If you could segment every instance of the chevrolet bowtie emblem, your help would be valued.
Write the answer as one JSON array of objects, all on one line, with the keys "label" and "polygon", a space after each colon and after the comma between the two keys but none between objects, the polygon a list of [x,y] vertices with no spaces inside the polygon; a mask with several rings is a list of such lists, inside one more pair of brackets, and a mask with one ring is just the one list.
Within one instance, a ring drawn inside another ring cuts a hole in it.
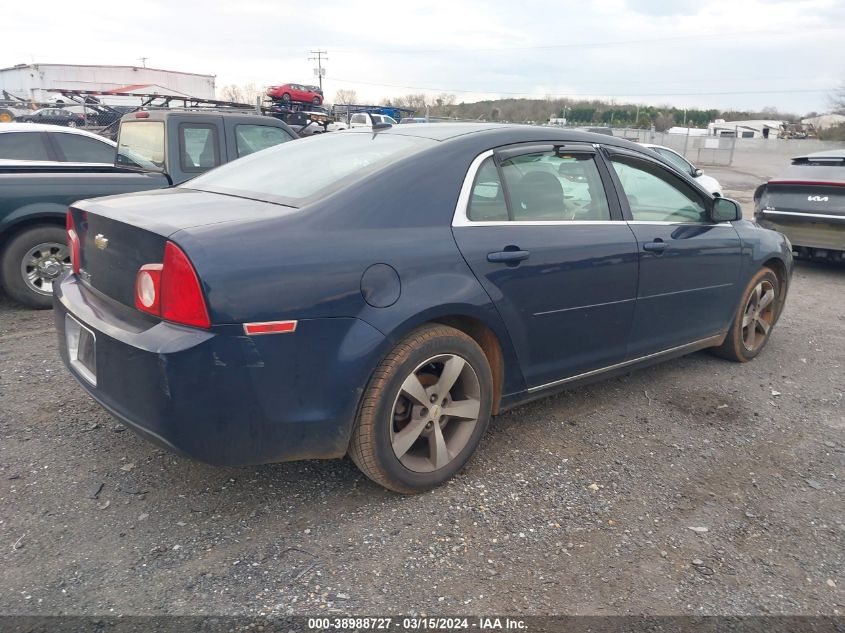
[{"label": "chevrolet bowtie emblem", "polygon": [[95,244],[98,249],[103,250],[107,248],[108,244],[108,240],[105,236],[101,234],[97,234],[94,239]]}]

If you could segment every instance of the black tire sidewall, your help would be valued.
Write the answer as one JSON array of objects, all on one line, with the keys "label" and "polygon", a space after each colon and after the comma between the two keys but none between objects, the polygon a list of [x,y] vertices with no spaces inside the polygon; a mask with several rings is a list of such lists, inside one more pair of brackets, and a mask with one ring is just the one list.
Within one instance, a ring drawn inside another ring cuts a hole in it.
[{"label": "black tire sidewall", "polygon": [[[379,465],[391,480],[398,483],[404,488],[421,491],[436,487],[452,477],[464,467],[476,449],[489,423],[492,401],[492,376],[486,356],[474,342],[458,336],[439,336],[416,348],[395,370],[386,385],[376,410],[375,445],[375,457]],[[473,367],[479,380],[481,395],[481,407],[478,421],[471,437],[458,456],[445,467],[433,473],[419,473],[407,469],[395,455],[390,440],[390,425],[392,421],[394,403],[403,382],[418,365],[431,357],[446,353],[459,355]]]},{"label": "black tire sidewall", "polygon": [[28,287],[22,278],[20,269],[22,259],[33,246],[41,243],[52,242],[64,244],[66,240],[65,230],[60,227],[42,225],[25,230],[11,239],[6,245],[0,257],[0,281],[6,294],[16,301],[28,307],[38,309],[48,309],[52,307],[52,295],[38,295]]}]

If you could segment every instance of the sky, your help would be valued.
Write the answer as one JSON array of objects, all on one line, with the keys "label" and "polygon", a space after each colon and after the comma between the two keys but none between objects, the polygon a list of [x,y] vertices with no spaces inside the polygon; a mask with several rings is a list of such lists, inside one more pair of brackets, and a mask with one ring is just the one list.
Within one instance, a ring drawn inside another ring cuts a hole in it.
[{"label": "sky", "polygon": [[321,49],[329,52],[323,89],[330,102],[339,88],[355,90],[361,102],[417,92],[455,94],[457,102],[512,97],[594,97],[646,104],[727,109],[761,109],[768,106],[795,113],[830,110],[829,92],[845,83],[845,0],[671,0],[474,0],[381,2],[214,0],[136,1],[119,5],[85,5],[91,10],[69,10],[75,3],[40,0],[36,12],[25,1],[4,5],[0,22],[0,68],[21,63],[54,63],[138,65],[144,56],[149,67],[217,75],[218,89],[227,84],[317,83],[308,51]]}]

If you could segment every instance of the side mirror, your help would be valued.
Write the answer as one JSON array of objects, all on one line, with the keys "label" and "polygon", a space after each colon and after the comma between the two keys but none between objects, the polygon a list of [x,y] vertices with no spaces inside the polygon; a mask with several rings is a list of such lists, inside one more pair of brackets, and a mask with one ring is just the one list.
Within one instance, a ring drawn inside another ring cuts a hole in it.
[{"label": "side mirror", "polygon": [[742,212],[741,205],[736,201],[728,198],[718,197],[714,199],[711,211],[711,219],[715,222],[729,222],[742,219]]},{"label": "side mirror", "polygon": [[699,168],[694,168],[692,172],[692,176],[694,177],[698,177],[703,175],[703,171]]}]

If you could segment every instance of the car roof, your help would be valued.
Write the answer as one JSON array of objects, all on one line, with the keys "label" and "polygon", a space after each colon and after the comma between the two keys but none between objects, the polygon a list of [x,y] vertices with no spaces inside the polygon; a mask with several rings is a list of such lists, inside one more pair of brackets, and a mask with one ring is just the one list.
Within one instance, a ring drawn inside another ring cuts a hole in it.
[{"label": "car roof", "polygon": [[9,122],[0,124],[0,133],[7,132],[47,132],[73,134],[90,137],[104,142],[112,146],[116,146],[115,142],[102,136],[84,130],[56,125],[37,123],[21,123]]},{"label": "car roof", "polygon": [[[382,130],[376,133],[419,137],[442,142],[477,134],[483,134],[487,140],[492,140],[494,145],[499,137],[503,144],[526,142],[535,142],[554,141],[612,145],[623,147],[642,152],[642,145],[607,135],[557,127],[516,124],[492,123],[458,122],[452,123],[438,122],[436,123],[422,123],[411,125],[397,125]],[[343,133],[373,133],[370,128],[353,128]]]}]

